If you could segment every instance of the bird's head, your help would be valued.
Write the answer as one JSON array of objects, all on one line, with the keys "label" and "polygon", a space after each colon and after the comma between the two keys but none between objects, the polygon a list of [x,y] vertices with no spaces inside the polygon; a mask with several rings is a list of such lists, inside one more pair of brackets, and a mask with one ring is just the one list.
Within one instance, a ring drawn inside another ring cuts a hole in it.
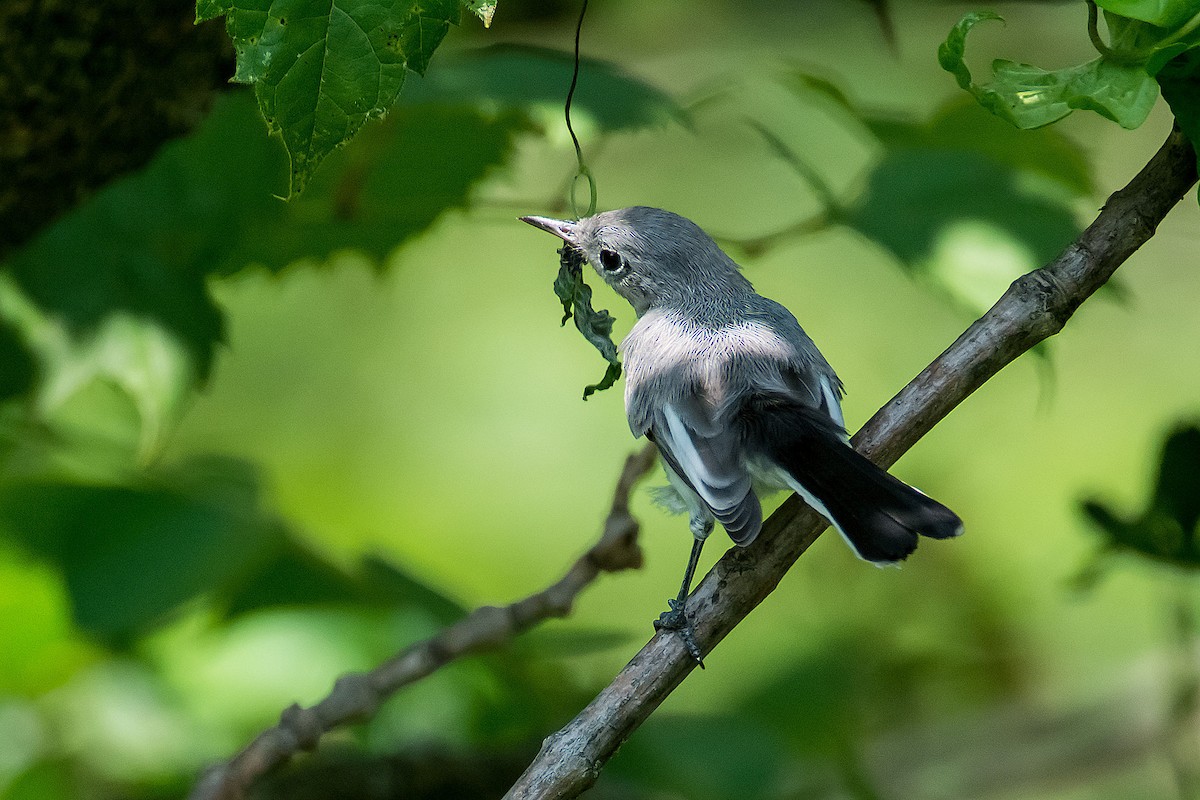
[{"label": "bird's head", "polygon": [[736,265],[699,226],[684,217],[658,208],[639,206],[599,213],[574,222],[536,216],[524,216],[521,220],[559,237],[569,246],[578,249],[601,277],[632,305],[639,316],[650,309],[685,301],[699,294],[718,292],[723,288],[747,286]]}]

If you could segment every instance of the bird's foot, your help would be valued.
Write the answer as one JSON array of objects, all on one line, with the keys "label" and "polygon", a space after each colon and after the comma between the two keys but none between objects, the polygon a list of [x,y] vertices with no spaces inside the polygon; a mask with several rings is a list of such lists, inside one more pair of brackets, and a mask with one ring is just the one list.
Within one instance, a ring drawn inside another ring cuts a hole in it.
[{"label": "bird's foot", "polygon": [[654,623],[655,630],[672,630],[678,632],[689,654],[703,670],[704,666],[700,649],[695,640],[693,627],[685,612],[685,603],[675,599],[669,599],[670,610],[662,613]]}]

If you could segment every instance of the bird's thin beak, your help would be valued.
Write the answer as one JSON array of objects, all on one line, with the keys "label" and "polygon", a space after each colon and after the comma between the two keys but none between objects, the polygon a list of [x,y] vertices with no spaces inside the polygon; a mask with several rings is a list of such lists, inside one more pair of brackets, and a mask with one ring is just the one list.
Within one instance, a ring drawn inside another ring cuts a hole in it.
[{"label": "bird's thin beak", "polygon": [[521,216],[520,220],[552,234],[569,244],[575,245],[575,231],[577,223],[538,216]]}]

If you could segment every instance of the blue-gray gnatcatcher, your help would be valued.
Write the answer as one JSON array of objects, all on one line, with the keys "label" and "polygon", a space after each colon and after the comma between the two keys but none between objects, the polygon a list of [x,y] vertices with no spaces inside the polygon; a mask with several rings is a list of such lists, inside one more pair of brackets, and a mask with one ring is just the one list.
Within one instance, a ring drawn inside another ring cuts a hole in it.
[{"label": "blue-gray gnatcatcher", "polygon": [[833,525],[860,558],[878,564],[897,563],[915,550],[919,535],[942,539],[961,534],[962,522],[951,510],[889,474],[850,448],[840,405],[841,381],[788,309],[756,293],[736,265],[701,228],[681,216],[657,208],[635,207],[602,213],[574,222],[531,216],[520,219],[557,236],[581,253],[601,277],[632,305],[639,319],[621,345],[626,378],[625,405],[633,436],[646,436],[657,444],[669,480],[689,514],[694,543],[680,592],[657,625],[682,629],[692,655],[699,658],[683,608],[702,546],[717,520],[737,545],[750,544],[762,528],[758,490],[791,488]]}]

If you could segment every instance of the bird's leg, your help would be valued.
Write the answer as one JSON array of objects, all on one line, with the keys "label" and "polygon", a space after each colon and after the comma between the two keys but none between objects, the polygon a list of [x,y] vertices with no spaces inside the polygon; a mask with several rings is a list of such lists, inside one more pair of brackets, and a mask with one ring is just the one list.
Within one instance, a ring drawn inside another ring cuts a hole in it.
[{"label": "bird's leg", "polygon": [[[678,631],[688,652],[702,669],[704,666],[700,650],[695,641],[693,628],[686,614],[685,605],[704,542],[706,537],[695,537],[679,594],[675,599],[668,600],[670,610],[662,613],[654,624],[656,630],[666,629]],[[711,530],[712,522],[709,520],[706,527]]]}]

